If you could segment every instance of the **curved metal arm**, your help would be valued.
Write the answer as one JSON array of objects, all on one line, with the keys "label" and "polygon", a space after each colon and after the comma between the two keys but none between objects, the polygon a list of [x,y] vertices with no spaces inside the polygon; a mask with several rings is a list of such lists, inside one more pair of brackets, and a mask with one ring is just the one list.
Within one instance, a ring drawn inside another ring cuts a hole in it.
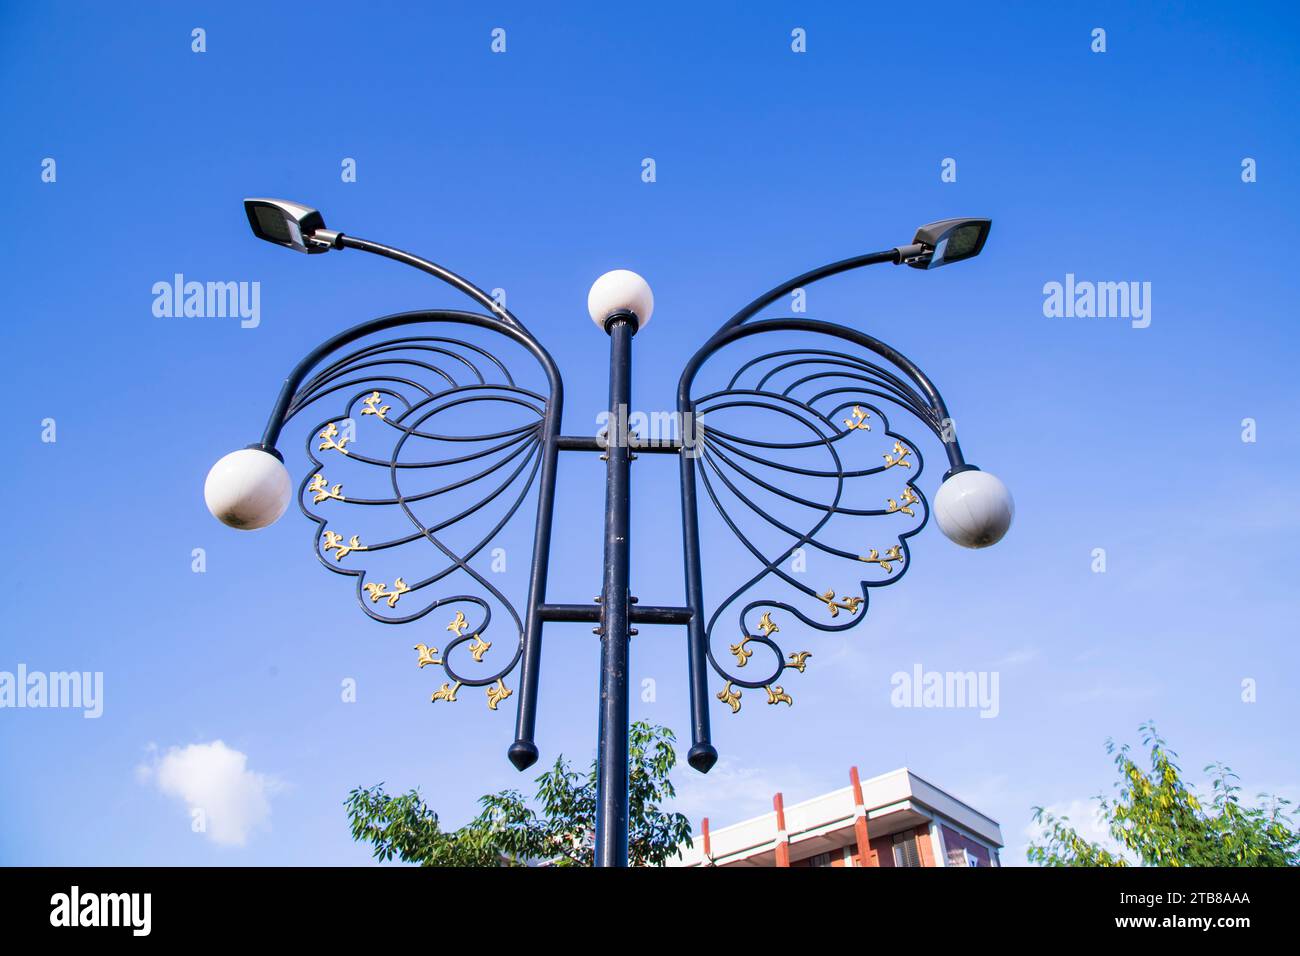
[{"label": "curved metal arm", "polygon": [[507,325],[500,320],[473,313],[451,310],[435,310],[393,314],[368,321],[337,334],[316,347],[296,365],[284,382],[261,440],[254,447],[273,453],[298,387],[310,371],[327,355],[367,335],[392,328],[419,322],[448,321],[494,329],[524,345],[538,360],[546,373],[552,392],[555,415],[555,431],[558,435],[560,409],[562,405],[562,384],[558,370],[551,356],[529,332],[517,323],[513,326]]},{"label": "curved metal arm", "polygon": [[886,262],[896,264],[900,262],[898,248],[872,253],[837,261],[812,270],[787,281],[758,297],[738,312],[719,328],[713,337],[715,339],[734,327],[743,323],[772,302],[796,289],[828,277],[857,268]]},{"label": "curved metal arm", "polygon": [[337,248],[350,248],[375,254],[412,266],[445,282],[472,298],[502,320],[532,338],[531,334],[514,315],[485,292],[467,280],[442,266],[410,253],[378,243],[345,234],[339,233],[332,241]]},{"label": "curved metal arm", "polygon": [[903,371],[920,390],[930,406],[930,416],[918,416],[944,444],[951,468],[960,470],[966,464],[955,434],[945,438],[942,425],[951,417],[937,388],[918,366],[891,346],[871,336],[846,327],[811,319],[784,318],[764,320],[739,328],[740,322],[730,321],[691,358],[679,382],[678,411],[684,413],[694,411],[690,391],[696,374],[705,361],[720,348],[734,341],[768,331],[803,331],[820,333],[844,339],[876,353]]}]

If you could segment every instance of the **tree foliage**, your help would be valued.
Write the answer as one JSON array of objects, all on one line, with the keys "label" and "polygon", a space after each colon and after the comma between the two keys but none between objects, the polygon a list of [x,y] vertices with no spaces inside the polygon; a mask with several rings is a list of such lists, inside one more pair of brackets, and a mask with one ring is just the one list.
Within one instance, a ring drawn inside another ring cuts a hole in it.
[{"label": "tree foliage", "polygon": [[[507,790],[480,798],[481,813],[465,826],[450,832],[442,829],[438,816],[415,790],[399,796],[386,795],[381,786],[353,789],[345,803],[354,840],[373,844],[373,857],[386,861],[394,858],[427,866],[495,866],[545,862],[560,866],[591,866],[593,861],[596,796],[596,770],[594,761],[586,775],[573,770],[561,755],[552,768],[537,778],[536,810],[518,790]],[[633,865],[663,865],[683,842],[690,846],[690,823],[684,815],[665,811],[662,805],[676,794],[669,775],[676,762],[673,733],[665,728],[638,721],[629,733],[630,777],[629,861]]]},{"label": "tree foliage", "polygon": [[1150,749],[1150,770],[1143,770],[1134,759],[1129,747],[1106,741],[1119,776],[1114,799],[1098,796],[1099,814],[1120,850],[1116,852],[1081,837],[1066,817],[1057,817],[1036,806],[1034,819],[1042,828],[1042,836],[1027,849],[1030,862],[1051,866],[1300,866],[1300,837],[1288,814],[1289,800],[1260,794],[1254,806],[1243,803],[1236,775],[1221,762],[1207,766],[1212,791],[1205,805],[1184,781],[1174,753],[1149,722],[1139,728],[1144,746]]}]

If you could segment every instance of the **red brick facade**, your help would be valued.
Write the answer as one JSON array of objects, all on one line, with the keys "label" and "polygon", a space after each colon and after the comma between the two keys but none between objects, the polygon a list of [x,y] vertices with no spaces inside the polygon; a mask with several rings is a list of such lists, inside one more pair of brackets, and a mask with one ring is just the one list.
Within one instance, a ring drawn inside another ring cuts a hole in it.
[{"label": "red brick facade", "polygon": [[998,866],[997,849],[1002,846],[999,824],[904,768],[862,782],[855,767],[850,769],[850,786],[788,807],[781,793],[774,795],[771,812],[714,832],[704,821],[702,839],[689,855],[684,851],[679,866],[860,867],[887,868],[899,867]]}]

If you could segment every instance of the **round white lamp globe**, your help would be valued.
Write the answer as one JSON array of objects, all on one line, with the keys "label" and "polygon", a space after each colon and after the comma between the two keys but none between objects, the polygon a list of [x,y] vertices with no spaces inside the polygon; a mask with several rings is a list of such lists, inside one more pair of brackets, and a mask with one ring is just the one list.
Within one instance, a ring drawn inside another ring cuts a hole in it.
[{"label": "round white lamp globe", "polygon": [[953,475],[943,482],[935,496],[934,511],[938,523],[944,535],[957,544],[969,548],[983,548],[995,544],[1002,539],[1010,527],[1014,514],[1014,502],[1006,486],[996,477],[984,471],[968,470]]},{"label": "round white lamp globe", "polygon": [[291,481],[287,469],[277,457],[259,449],[241,449],[222,457],[208,473],[204,487],[205,502],[213,516],[230,527],[242,530],[260,529],[273,523],[285,512],[291,496]]},{"label": "round white lamp globe", "polygon": [[606,319],[615,312],[625,310],[636,314],[638,331],[649,322],[653,311],[654,297],[646,280],[637,273],[621,269],[605,273],[593,283],[588,296],[588,309],[593,322],[604,331]]}]

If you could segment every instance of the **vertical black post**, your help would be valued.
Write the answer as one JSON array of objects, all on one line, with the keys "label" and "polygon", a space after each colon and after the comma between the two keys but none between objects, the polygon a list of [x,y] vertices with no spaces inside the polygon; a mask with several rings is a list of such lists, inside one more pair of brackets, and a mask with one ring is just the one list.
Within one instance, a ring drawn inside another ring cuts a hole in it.
[{"label": "vertical black post", "polygon": [[[699,452],[699,442],[703,440],[701,424],[694,414],[692,405],[689,411],[680,415],[684,446],[680,457],[685,583],[687,606],[694,612],[688,627],[688,673],[692,736],[692,743],[687,759],[689,766],[702,773],[707,773],[717,760],[717,752],[711,743],[707,677],[706,642],[700,544],[696,497],[695,455]],[[686,431],[689,427],[693,432],[689,446]],[[685,414],[690,414],[689,423]]]},{"label": "vertical black post", "polygon": [[631,347],[637,319],[629,314],[611,316],[606,325],[611,339],[609,394],[610,418],[607,433],[607,473],[604,560],[605,573],[602,592],[599,736],[595,852],[595,866],[628,866],[629,769],[629,718],[628,673],[630,633],[629,566],[630,450],[627,431],[630,401]]},{"label": "vertical black post", "polygon": [[508,751],[508,757],[517,770],[523,771],[537,761],[538,752],[534,737],[535,733],[543,624],[538,609],[545,602],[552,530],[559,434],[562,409],[562,387],[557,377],[551,385],[552,393],[545,419],[536,528],[521,665],[515,740]]}]

